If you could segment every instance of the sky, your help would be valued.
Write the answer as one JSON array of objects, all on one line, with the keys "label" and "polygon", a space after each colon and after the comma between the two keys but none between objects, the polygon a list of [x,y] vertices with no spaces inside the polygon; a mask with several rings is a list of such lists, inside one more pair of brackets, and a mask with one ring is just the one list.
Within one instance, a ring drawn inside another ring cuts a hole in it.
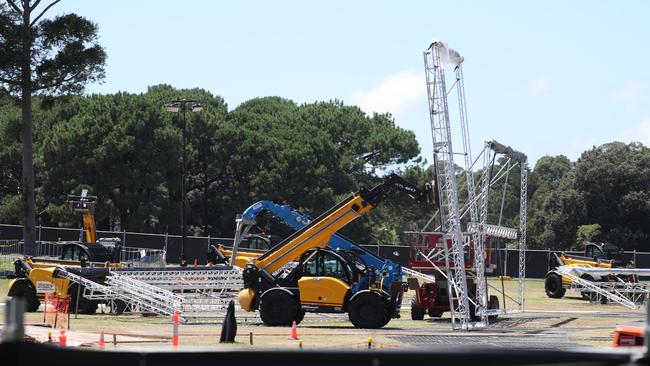
[{"label": "sky", "polygon": [[[179,88],[200,87],[224,98],[231,110],[248,99],[265,96],[279,96],[301,103],[335,100],[361,107],[366,113],[392,113],[398,126],[414,131],[421,147],[423,157],[432,162],[432,145],[422,53],[434,37],[442,40],[462,54],[465,89],[472,152],[477,156],[485,141],[494,139],[527,154],[532,165],[543,155],[564,155],[575,161],[584,150],[612,141],[639,141],[650,147],[650,26],[647,20],[650,9],[649,1],[334,1],[270,1],[64,0],[51,9],[50,15],[74,12],[98,24],[100,41],[108,53],[105,82],[88,86],[87,93],[146,92],[148,86],[164,83]],[[451,129],[457,135],[461,127],[452,113]],[[456,151],[461,143],[454,141]]]}]

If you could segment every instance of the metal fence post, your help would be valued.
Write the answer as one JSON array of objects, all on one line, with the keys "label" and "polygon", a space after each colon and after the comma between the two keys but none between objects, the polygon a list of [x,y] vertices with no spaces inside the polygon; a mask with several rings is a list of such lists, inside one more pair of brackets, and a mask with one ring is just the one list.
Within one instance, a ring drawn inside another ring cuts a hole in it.
[{"label": "metal fence post", "polygon": [[163,257],[164,255],[163,261],[165,265],[167,264],[166,260],[166,256],[168,248],[168,232],[165,233],[164,244],[164,250]]}]

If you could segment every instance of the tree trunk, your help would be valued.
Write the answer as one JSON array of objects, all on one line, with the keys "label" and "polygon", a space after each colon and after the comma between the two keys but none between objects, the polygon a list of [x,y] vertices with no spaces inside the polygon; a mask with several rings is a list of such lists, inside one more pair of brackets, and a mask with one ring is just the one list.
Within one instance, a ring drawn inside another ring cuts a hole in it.
[{"label": "tree trunk", "polygon": [[36,232],[35,228],[36,224],[35,201],[35,181],[33,161],[32,122],[32,106],[30,84],[28,79],[28,83],[23,83],[22,98],[21,102],[23,129],[22,141],[23,145],[23,164],[22,168],[23,172],[22,178],[24,213],[25,214],[23,235],[24,243],[24,255],[36,255]]},{"label": "tree trunk", "polygon": [[22,120],[23,127],[22,140],[23,145],[22,186],[22,191],[24,210],[24,228],[23,232],[24,248],[24,255],[36,255],[36,234],[35,181],[33,159],[32,124],[31,65],[31,41],[28,29],[30,22],[30,16],[29,5],[24,9],[23,20],[25,29],[23,41],[23,52],[25,52],[25,57],[23,61],[21,79],[21,84],[22,93],[21,98]]}]

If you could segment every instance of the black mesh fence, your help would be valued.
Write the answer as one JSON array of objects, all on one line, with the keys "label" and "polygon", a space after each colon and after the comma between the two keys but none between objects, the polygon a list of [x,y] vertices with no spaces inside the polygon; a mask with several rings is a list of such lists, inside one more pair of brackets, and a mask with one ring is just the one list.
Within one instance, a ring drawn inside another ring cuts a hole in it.
[{"label": "black mesh fence", "polygon": [[[166,250],[168,263],[175,264],[179,262],[181,247],[181,237],[177,235],[154,234],[123,232],[97,231],[97,237],[119,237],[123,242],[124,246],[142,248]],[[209,246],[221,244],[228,247],[233,243],[233,238],[187,236],[185,243],[185,254],[190,265],[196,260],[200,264],[206,264],[206,256]],[[547,250],[526,250],[526,278],[544,278],[549,268],[549,261],[554,252]],[[514,277],[519,275],[519,250],[507,250],[501,249],[496,251],[496,269],[488,275],[508,275]],[[37,227],[37,238],[41,241],[75,241],[81,238],[82,230],[78,229],[46,227]],[[379,245],[363,245],[363,247],[384,258],[388,258],[404,266],[408,266],[409,251],[407,246]],[[650,252],[625,252],[625,260],[634,262],[637,268],[650,268]],[[22,226],[0,224],[0,240],[20,240],[22,236]],[[569,253],[580,255],[579,251]]]}]

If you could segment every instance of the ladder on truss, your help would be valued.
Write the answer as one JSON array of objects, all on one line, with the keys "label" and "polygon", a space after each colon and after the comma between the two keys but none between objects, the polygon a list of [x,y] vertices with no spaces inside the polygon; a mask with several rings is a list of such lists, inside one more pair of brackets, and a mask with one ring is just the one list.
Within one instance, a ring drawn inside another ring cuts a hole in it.
[{"label": "ladder on truss", "polygon": [[444,43],[434,40],[424,52],[424,59],[429,112],[433,143],[434,162],[440,200],[440,217],[444,234],[443,242],[451,241],[451,247],[445,245],[445,254],[446,270],[449,286],[447,286],[452,320],[452,328],[457,329],[468,329],[472,327],[468,301],[468,290],[465,266],[463,242],[460,218],[456,177],[452,143],[445,76],[445,61],[448,57],[449,51]]}]

